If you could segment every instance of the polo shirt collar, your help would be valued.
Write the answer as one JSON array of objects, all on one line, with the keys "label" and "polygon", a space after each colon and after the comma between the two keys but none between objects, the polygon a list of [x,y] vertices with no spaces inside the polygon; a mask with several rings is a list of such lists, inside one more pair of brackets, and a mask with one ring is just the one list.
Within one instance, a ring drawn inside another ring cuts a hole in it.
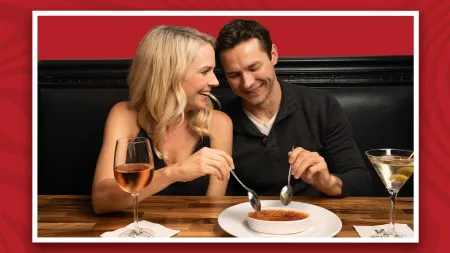
[{"label": "polo shirt collar", "polygon": [[[233,120],[233,127],[235,133],[240,133],[258,137],[265,137],[250,120],[245,113],[242,106],[242,98],[238,97],[232,103],[229,110],[230,116]],[[277,123],[290,115],[296,110],[297,106],[295,91],[292,85],[279,81],[282,93],[282,97],[280,107],[276,118],[273,126],[275,127]]]}]

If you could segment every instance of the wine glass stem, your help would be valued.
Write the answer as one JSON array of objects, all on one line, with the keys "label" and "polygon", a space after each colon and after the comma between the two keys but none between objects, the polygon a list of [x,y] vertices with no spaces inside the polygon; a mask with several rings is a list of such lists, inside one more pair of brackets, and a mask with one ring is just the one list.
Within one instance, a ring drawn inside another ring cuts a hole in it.
[{"label": "wine glass stem", "polygon": [[395,226],[395,205],[397,193],[398,192],[390,191],[390,205],[389,222],[389,226],[388,233],[392,235],[396,235]]},{"label": "wine glass stem", "polygon": [[133,200],[133,204],[134,222],[134,226],[135,234],[138,235],[140,234],[140,232],[138,224],[138,197],[139,193],[132,193]]}]

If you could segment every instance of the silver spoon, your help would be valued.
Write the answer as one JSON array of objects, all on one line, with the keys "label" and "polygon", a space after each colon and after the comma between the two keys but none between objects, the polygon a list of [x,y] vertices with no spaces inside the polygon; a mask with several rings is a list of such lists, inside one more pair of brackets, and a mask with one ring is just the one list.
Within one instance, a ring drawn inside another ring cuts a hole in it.
[{"label": "silver spoon", "polygon": [[230,171],[236,179],[248,192],[248,198],[250,203],[252,207],[255,211],[260,212],[261,210],[261,204],[258,196],[255,191],[252,190],[243,184],[239,179],[232,168],[230,168]]},{"label": "silver spoon", "polygon": [[[289,172],[288,177],[288,185],[284,186],[281,191],[280,195],[280,199],[283,205],[286,206],[291,202],[293,194],[293,190],[290,184],[291,175],[292,169],[292,164],[290,164]],[[293,152],[294,148],[294,146],[292,149]]]}]

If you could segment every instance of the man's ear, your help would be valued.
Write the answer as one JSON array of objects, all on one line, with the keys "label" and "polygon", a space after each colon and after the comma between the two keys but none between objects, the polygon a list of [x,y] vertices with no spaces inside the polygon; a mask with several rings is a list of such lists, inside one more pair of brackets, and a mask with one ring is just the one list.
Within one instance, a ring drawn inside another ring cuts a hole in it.
[{"label": "man's ear", "polygon": [[272,44],[271,57],[272,55],[271,60],[272,64],[275,65],[277,64],[278,58],[278,50],[276,45],[274,44]]}]

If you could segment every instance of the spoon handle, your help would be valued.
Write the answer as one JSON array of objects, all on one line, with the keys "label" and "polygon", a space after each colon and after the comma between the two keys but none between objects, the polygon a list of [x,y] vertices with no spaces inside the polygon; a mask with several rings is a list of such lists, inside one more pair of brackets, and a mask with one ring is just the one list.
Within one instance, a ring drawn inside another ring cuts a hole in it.
[{"label": "spoon handle", "polygon": [[235,173],[233,169],[230,169],[230,171],[236,179],[247,191],[252,191],[242,183]]},{"label": "spoon handle", "polygon": [[[290,185],[290,181],[292,174],[291,176],[292,170],[292,164],[290,164],[289,172],[288,177],[288,185]],[[295,147],[296,146],[292,146],[292,151],[294,151]]]},{"label": "spoon handle", "polygon": [[290,165],[290,167],[288,177],[288,185],[290,185],[290,181],[292,174],[291,176],[292,170],[292,165]]}]

